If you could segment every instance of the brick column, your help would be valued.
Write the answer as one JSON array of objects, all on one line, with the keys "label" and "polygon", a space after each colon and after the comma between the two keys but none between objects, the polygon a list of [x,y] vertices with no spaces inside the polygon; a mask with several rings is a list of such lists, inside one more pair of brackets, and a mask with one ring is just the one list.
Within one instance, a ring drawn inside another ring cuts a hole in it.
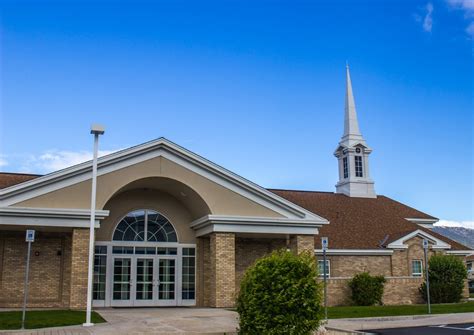
[{"label": "brick column", "polygon": [[213,233],[210,237],[210,287],[211,285],[209,302],[211,307],[233,307],[235,304],[235,233]]},{"label": "brick column", "polygon": [[70,300],[69,307],[72,309],[85,309],[87,300],[87,289],[88,269],[89,229],[73,229],[72,237],[71,260],[71,279]]},{"label": "brick column", "polygon": [[314,254],[314,235],[294,235],[290,237],[290,243],[289,247],[294,253],[299,254],[303,252],[308,251],[312,254]]}]

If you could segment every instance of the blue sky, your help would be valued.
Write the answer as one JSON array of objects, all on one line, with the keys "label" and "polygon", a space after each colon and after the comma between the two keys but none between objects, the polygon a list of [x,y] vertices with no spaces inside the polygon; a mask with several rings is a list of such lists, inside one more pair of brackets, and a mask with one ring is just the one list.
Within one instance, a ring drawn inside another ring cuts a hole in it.
[{"label": "blue sky", "polygon": [[108,152],[163,136],[265,187],[333,191],[337,178],[337,163],[333,153],[343,131],[345,61],[349,61],[361,130],[372,149],[371,170],[377,193],[387,195],[445,220],[473,221],[473,71],[474,3],[467,0],[411,1],[231,1],[201,2],[171,1],[166,2],[84,1],[0,1],[1,72],[0,170],[44,173],[88,158],[91,150],[90,123],[97,122],[106,125],[106,134],[101,139],[101,149]]}]

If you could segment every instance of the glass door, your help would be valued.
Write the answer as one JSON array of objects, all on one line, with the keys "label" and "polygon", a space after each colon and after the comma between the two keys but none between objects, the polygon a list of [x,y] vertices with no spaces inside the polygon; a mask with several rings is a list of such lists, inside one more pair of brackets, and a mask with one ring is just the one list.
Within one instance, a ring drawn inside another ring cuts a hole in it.
[{"label": "glass door", "polygon": [[132,268],[132,257],[113,257],[113,269],[112,298],[111,305],[116,306],[130,306],[132,303],[131,299],[132,283],[132,276],[131,272]]},{"label": "glass door", "polygon": [[158,305],[165,306],[173,306],[177,305],[176,288],[176,258],[164,258],[160,257],[158,260]]},{"label": "glass door", "polygon": [[154,258],[140,258],[142,257],[136,259],[135,274],[135,297],[134,306],[148,306],[153,305],[154,295]]}]

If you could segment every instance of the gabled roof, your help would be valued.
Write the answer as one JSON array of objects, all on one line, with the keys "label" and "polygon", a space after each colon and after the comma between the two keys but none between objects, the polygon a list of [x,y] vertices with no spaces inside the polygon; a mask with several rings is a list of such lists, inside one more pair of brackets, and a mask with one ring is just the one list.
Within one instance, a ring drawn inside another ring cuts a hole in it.
[{"label": "gabled roof", "polygon": [[301,191],[270,189],[274,193],[328,219],[331,224],[321,227],[315,242],[316,250],[321,248],[320,237],[329,237],[329,249],[384,249],[391,243],[413,232],[420,230],[450,245],[452,250],[469,250],[469,248],[432,231],[407,220],[407,218],[416,219],[428,219],[437,220],[436,218],[387,197],[379,195],[375,198],[358,198],[330,192]]},{"label": "gabled roof", "polygon": [[[242,177],[190,151],[164,138],[154,140],[98,158],[98,176],[106,174],[157,157],[164,157],[205,177],[243,196],[288,218],[293,218],[297,220],[308,220],[322,224],[328,224],[327,220],[293,203]],[[6,207],[87,180],[92,177],[92,162],[88,161],[40,177],[27,179],[19,184],[9,186],[0,190],[0,207]]]}]

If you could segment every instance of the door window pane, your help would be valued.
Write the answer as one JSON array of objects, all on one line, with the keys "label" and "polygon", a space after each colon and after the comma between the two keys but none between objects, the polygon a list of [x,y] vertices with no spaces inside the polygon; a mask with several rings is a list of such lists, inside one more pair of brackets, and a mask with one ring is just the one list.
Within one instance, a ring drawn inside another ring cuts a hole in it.
[{"label": "door window pane", "polygon": [[182,267],[182,300],[194,300],[195,298],[195,248],[183,248]]},{"label": "door window pane", "polygon": [[96,246],[95,249],[94,262],[93,285],[93,300],[105,300],[106,280],[107,250],[107,246]]},{"label": "door window pane", "polygon": [[137,273],[136,276],[136,300],[153,300],[153,259],[137,259],[137,264],[136,269]]},{"label": "door window pane", "polygon": [[159,259],[159,290],[158,295],[160,300],[171,300],[175,299],[175,259]]},{"label": "door window pane", "polygon": [[113,290],[113,300],[130,300],[130,293],[131,259],[129,258],[114,258],[114,267]]}]

